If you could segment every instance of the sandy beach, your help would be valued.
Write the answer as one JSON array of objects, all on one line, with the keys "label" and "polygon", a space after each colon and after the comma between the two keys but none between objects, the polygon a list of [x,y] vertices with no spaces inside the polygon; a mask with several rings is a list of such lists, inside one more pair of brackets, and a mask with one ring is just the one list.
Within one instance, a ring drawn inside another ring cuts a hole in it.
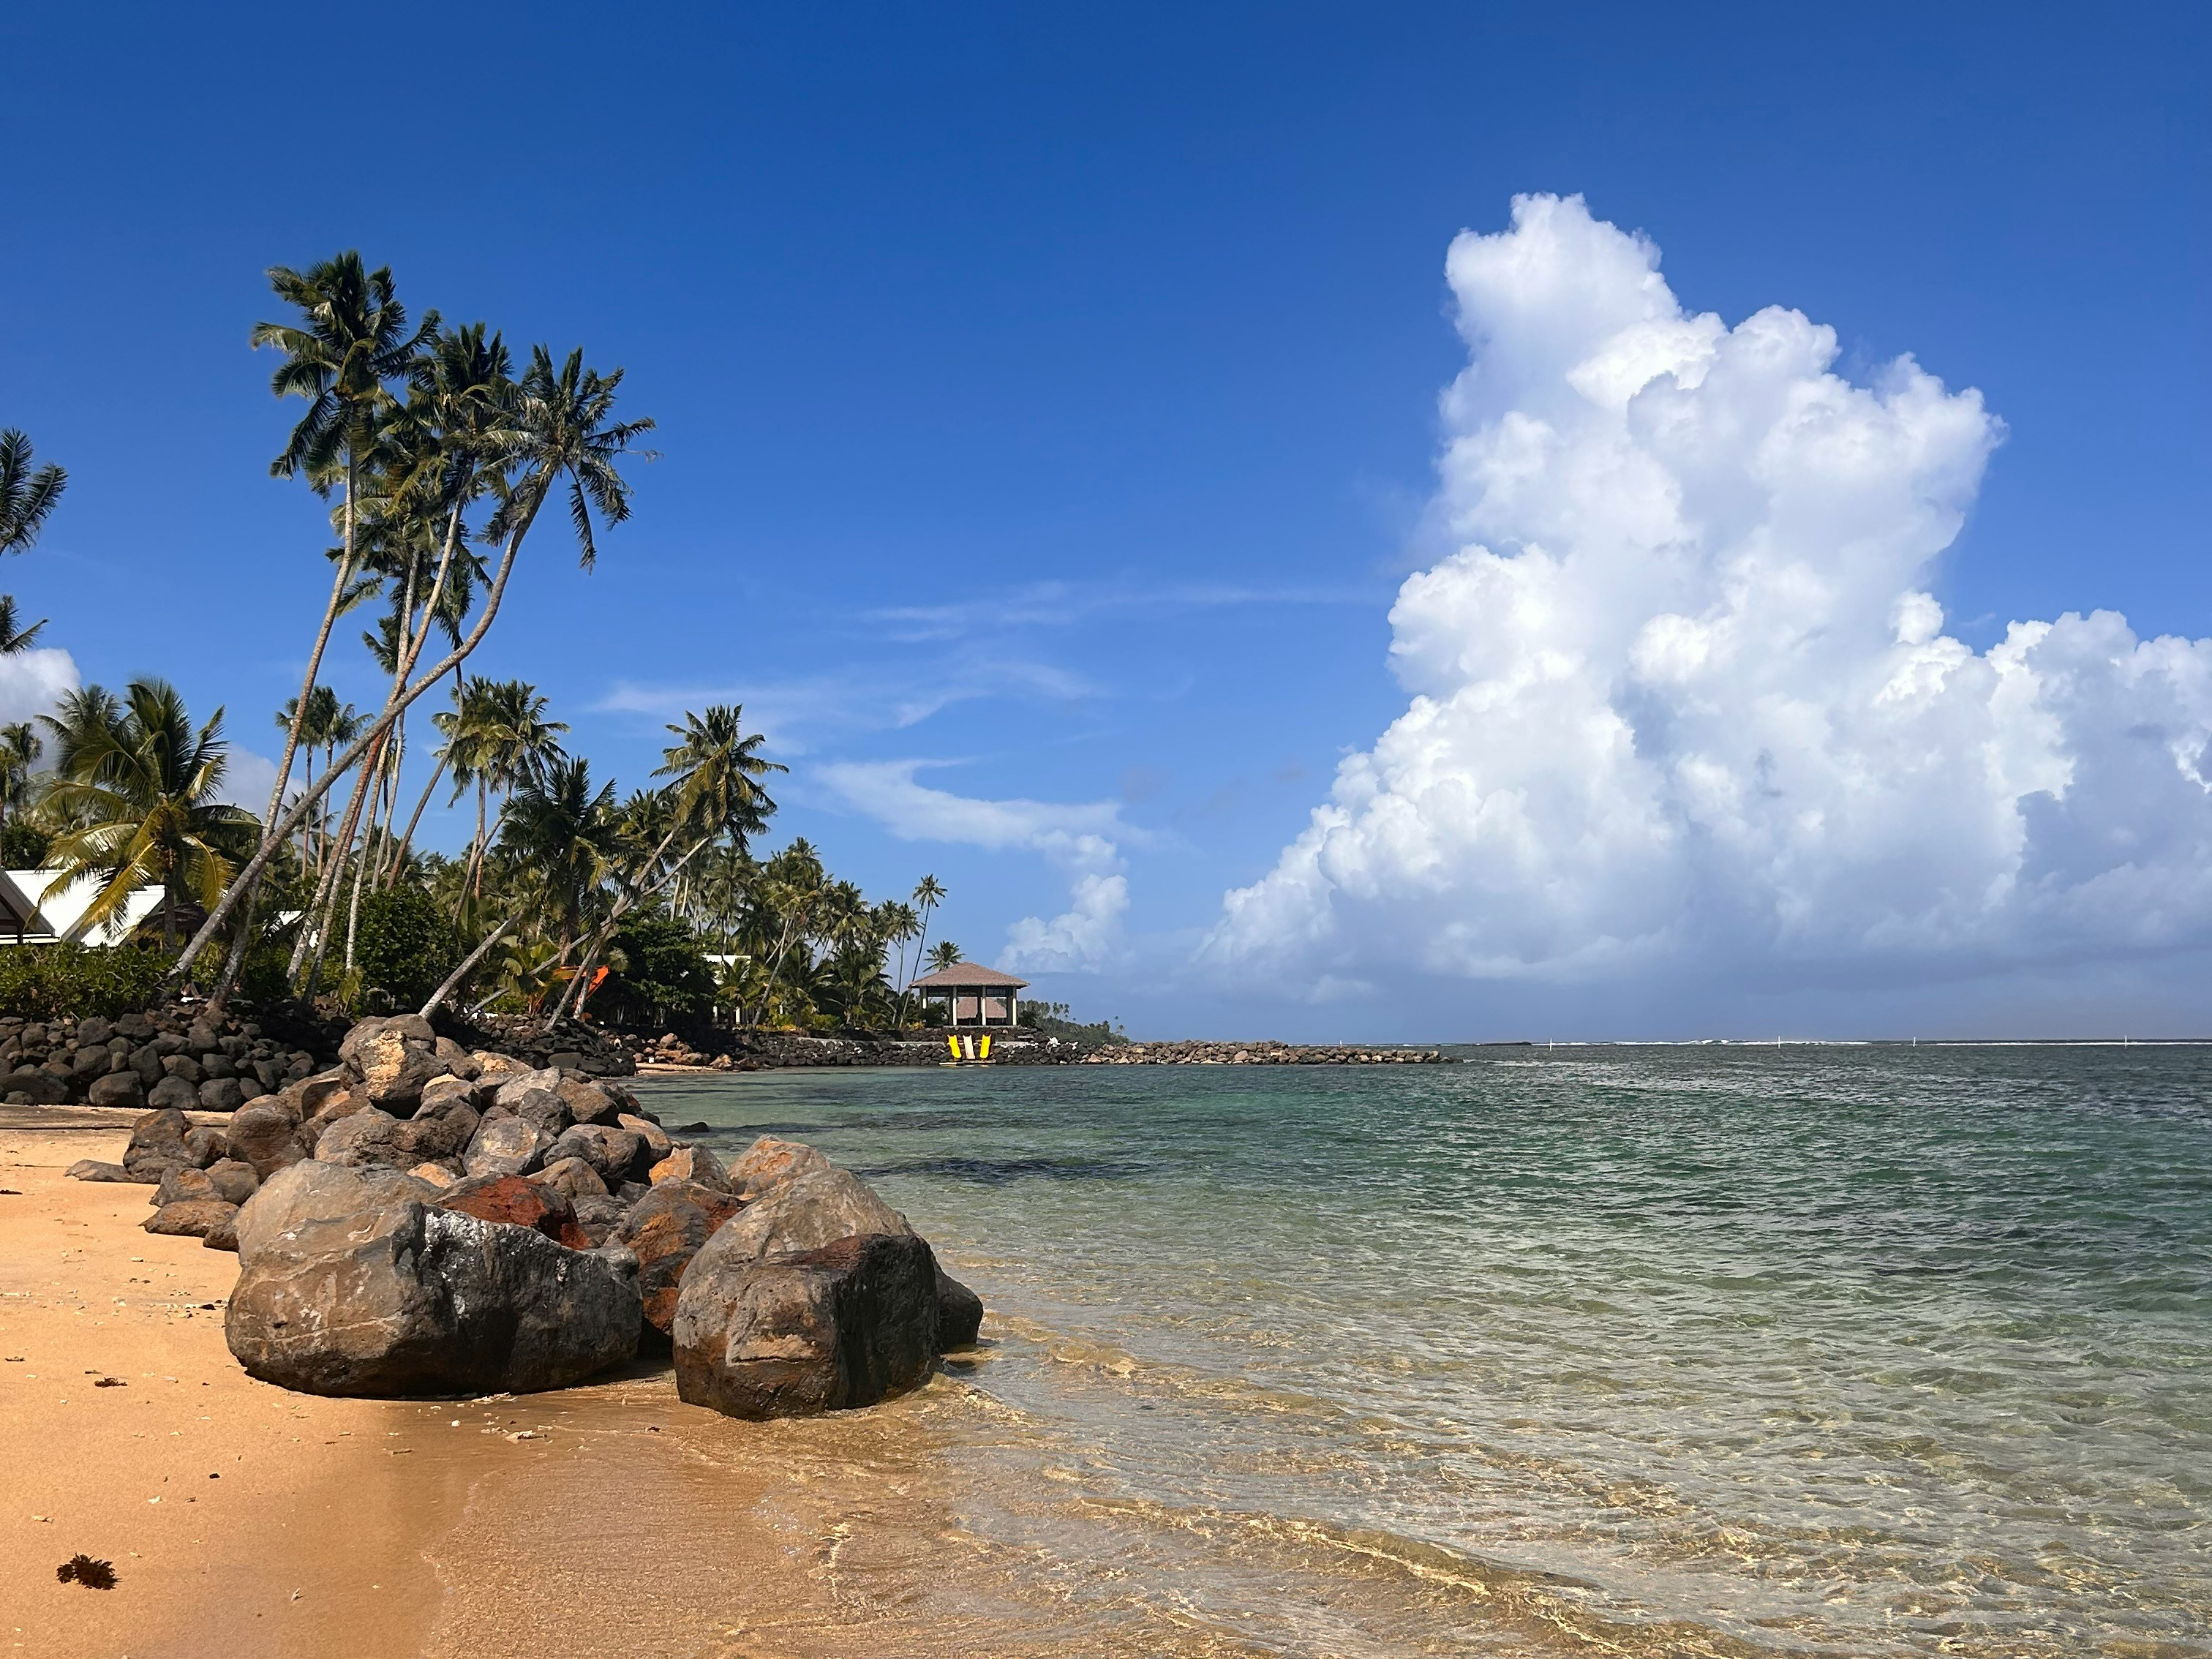
[{"label": "sandy beach", "polygon": [[[0,1411],[9,1428],[6,1499],[0,1506],[0,1638],[25,1654],[167,1659],[207,1654],[377,1656],[629,1652],[647,1638],[659,1651],[719,1656],[998,1650],[1076,1651],[1053,1640],[1049,1620],[1001,1622],[948,1513],[933,1501],[935,1414],[966,1409],[962,1385],[946,1377],[881,1409],[816,1422],[744,1425],[682,1405],[661,1366],[553,1395],[459,1402],[343,1401],[294,1395],[247,1378],[226,1351],[222,1317],[236,1260],[189,1239],[146,1235],[146,1188],[69,1182],[61,1172],[79,1158],[118,1158],[126,1136],[93,1112],[9,1110],[0,1153]],[[104,1592],[57,1580],[55,1567],[79,1552],[112,1562],[119,1582]]]}]

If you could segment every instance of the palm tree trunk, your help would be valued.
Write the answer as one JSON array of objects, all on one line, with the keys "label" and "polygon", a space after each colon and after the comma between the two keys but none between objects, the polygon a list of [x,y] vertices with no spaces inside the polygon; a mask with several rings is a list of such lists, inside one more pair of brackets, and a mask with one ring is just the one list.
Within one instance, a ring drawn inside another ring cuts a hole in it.
[{"label": "palm tree trunk", "polygon": [[356,560],[355,489],[359,465],[349,451],[347,464],[344,503],[343,552],[307,667],[280,762],[264,829],[264,846],[270,840],[270,829],[276,823],[319,668]]},{"label": "palm tree trunk", "polygon": [[[512,531],[477,623],[456,650],[408,689],[345,753],[341,769],[349,769],[377,747],[402,711],[472,653],[489,629],[498,611],[520,549],[535,518],[542,496]],[[274,844],[289,836],[329,789],[331,774],[327,772],[319,793],[303,796],[281,821],[281,827],[258,849],[219,901],[179,960],[173,964],[164,984],[173,984],[182,978],[185,965],[217,932],[244,896],[241,889],[249,882],[258,881],[270,862]]]},{"label": "palm tree trunk", "polygon": [[420,797],[392,858],[385,883],[387,890],[395,890],[400,871],[422,816],[446,769],[447,757],[441,755]]},{"label": "palm tree trunk", "polygon": [[377,763],[381,757],[383,732],[377,732],[372,750],[362,760],[356,787],[329,854],[321,900],[322,914],[302,995],[312,1000],[327,951],[336,917],[336,897],[346,868],[355,857],[355,838],[368,793],[378,771]]},{"label": "palm tree trunk", "polygon": [[421,1018],[428,1018],[465,980],[499,940],[513,929],[520,919],[519,912],[503,920],[462,962],[437,988],[419,1011]]}]

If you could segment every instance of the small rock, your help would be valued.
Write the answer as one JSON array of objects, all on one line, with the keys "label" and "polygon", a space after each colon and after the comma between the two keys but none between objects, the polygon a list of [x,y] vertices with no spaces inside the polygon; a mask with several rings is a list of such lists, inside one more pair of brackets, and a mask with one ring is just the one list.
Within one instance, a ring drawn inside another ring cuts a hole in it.
[{"label": "small rock", "polygon": [[592,1165],[581,1158],[571,1156],[550,1163],[529,1179],[560,1192],[573,1203],[586,1197],[607,1197],[606,1185]]},{"label": "small rock", "polygon": [[204,1239],[214,1229],[231,1225],[240,1211],[239,1206],[216,1200],[187,1200],[164,1205],[143,1224],[143,1230],[152,1234],[192,1237]]},{"label": "small rock", "polygon": [[73,1164],[64,1171],[66,1177],[87,1182],[136,1184],[147,1184],[148,1178],[131,1172],[119,1164],[84,1158]]}]

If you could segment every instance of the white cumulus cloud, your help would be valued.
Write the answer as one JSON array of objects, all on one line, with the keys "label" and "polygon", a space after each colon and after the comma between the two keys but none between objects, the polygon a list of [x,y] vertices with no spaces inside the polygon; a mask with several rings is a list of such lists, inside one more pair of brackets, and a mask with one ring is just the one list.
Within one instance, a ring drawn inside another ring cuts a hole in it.
[{"label": "white cumulus cloud", "polygon": [[35,648],[0,658],[0,723],[18,723],[52,711],[61,695],[77,689],[81,680],[72,656],[64,649]]},{"label": "white cumulus cloud", "polygon": [[1452,552],[1404,583],[1392,611],[1391,661],[1411,703],[1371,748],[1341,763],[1329,799],[1260,881],[1231,892],[1203,954],[1216,965],[1263,965],[1325,995],[1416,975],[1582,982],[1692,970],[1788,981],[1978,971],[2212,943],[2212,641],[2138,637],[2112,612],[2016,623],[1983,653],[1945,634],[1930,568],[1958,533],[2002,428],[1973,391],[1954,392],[1905,356],[1859,385],[1835,373],[1836,336],[1795,311],[1769,307],[1733,326],[1678,304],[1650,243],[1593,218],[1579,198],[1519,198],[1510,231],[1456,238],[1446,266],[1469,364],[1441,399],[1444,435],[1431,526]]},{"label": "white cumulus cloud", "polygon": [[1038,853],[1070,874],[1069,909],[1054,918],[1024,917],[1012,923],[999,964],[1011,971],[1091,971],[1108,961],[1121,945],[1129,891],[1118,842],[1142,836],[1121,820],[1117,802],[1059,803],[968,797],[921,783],[915,775],[929,761],[896,761],[826,763],[811,775],[843,800],[903,839],[943,841],[996,849],[1019,848]]}]

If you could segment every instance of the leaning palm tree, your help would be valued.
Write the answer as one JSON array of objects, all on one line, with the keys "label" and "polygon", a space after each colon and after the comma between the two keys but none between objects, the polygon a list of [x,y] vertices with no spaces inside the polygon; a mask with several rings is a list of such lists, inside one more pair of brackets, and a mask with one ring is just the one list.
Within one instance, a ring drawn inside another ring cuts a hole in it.
[{"label": "leaning palm tree", "polygon": [[[274,348],[284,356],[270,381],[275,396],[306,398],[309,405],[270,470],[273,477],[307,476],[320,494],[339,485],[342,552],[321,626],[308,660],[301,697],[306,698],[316,685],[322,656],[357,567],[356,493],[382,417],[395,405],[388,384],[409,375],[439,322],[434,311],[410,333],[387,266],[368,271],[358,252],[349,251],[302,272],[278,265],[267,273],[276,295],[300,313],[299,323],[257,323],[248,338],[254,348]],[[266,827],[273,830],[300,738],[296,720],[280,758]]]},{"label": "leaning palm tree", "polygon": [[489,630],[526,538],[546,500],[564,478],[569,483],[568,506],[586,568],[595,562],[594,511],[609,525],[628,519],[631,489],[616,466],[627,455],[652,456],[635,445],[653,425],[650,420],[616,422],[611,415],[623,371],[604,375],[585,368],[577,351],[557,370],[543,346],[536,348],[495,447],[500,471],[490,481],[499,503],[483,535],[501,544],[501,554],[471,631],[454,650],[388,701],[384,710],[313,791],[304,791],[263,842],[171,969],[170,982],[180,979],[189,962],[214,936],[272,860],[276,849],[304,820],[335,775],[374,758],[393,725],[411,703],[466,659]]},{"label": "leaning palm tree", "polygon": [[52,792],[58,807],[78,813],[83,823],[57,838],[48,854],[60,872],[41,896],[48,899],[88,875],[101,884],[83,915],[88,927],[99,927],[118,916],[132,893],[149,884],[162,889],[164,941],[173,947],[177,911],[187,899],[211,908],[224,890],[257,823],[250,814],[216,799],[228,766],[221,709],[195,732],[178,691],[156,678],[131,683],[115,721],[74,750],[69,772]]},{"label": "leaning palm tree", "polygon": [[0,432],[0,556],[23,551],[32,546],[66,486],[67,476],[64,469],[53,462],[33,467],[33,447],[23,432],[13,428]]}]

